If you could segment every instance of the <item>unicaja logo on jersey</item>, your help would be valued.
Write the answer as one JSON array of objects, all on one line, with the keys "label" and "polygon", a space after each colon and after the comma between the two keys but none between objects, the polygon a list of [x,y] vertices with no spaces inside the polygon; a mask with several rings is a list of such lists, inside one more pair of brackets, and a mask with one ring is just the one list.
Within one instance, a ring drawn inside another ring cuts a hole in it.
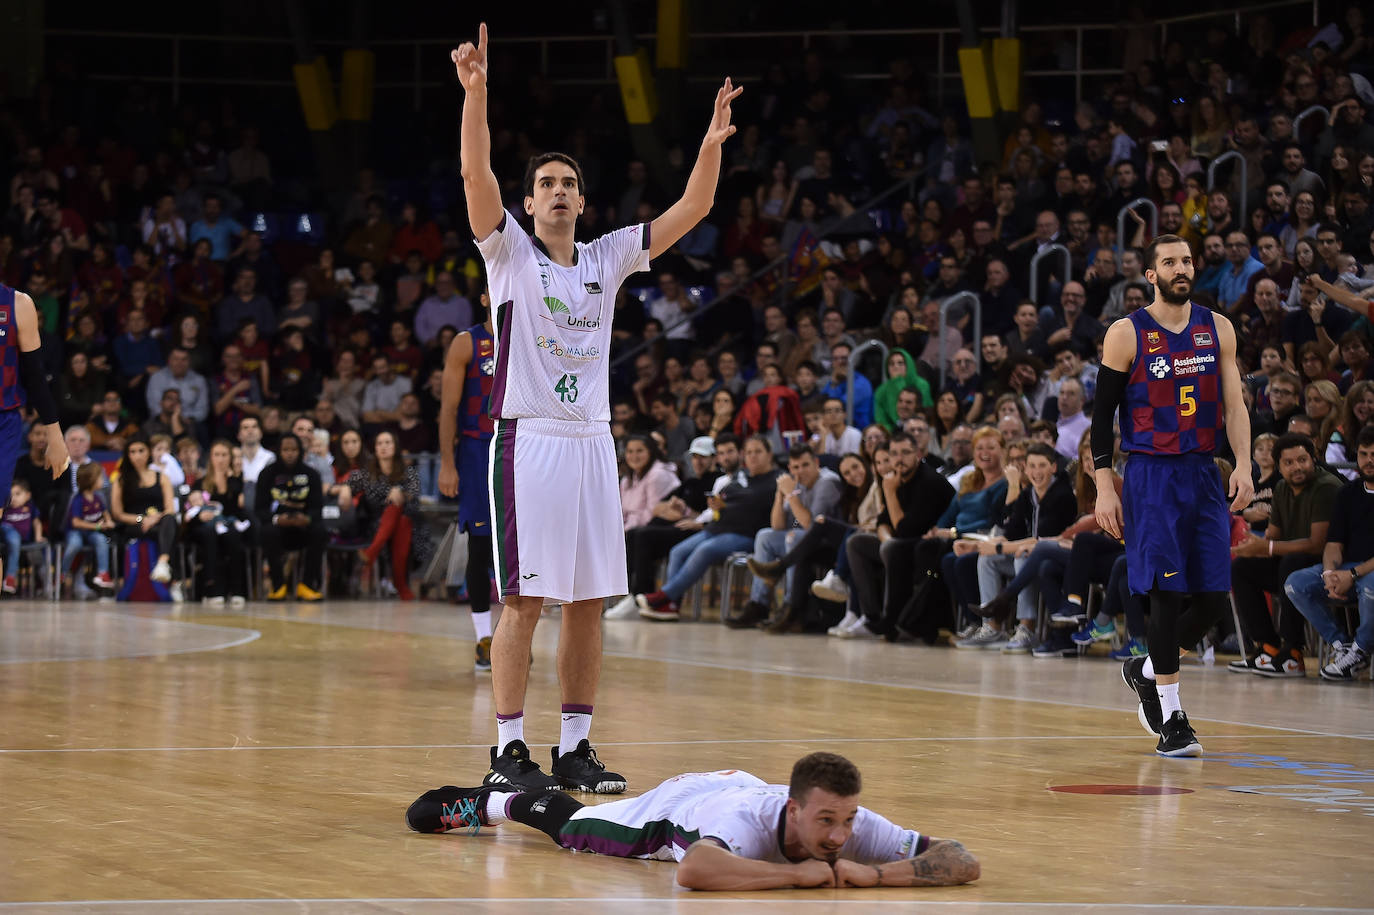
[{"label": "unicaja logo on jersey", "polygon": [[556,321],[561,314],[565,325],[571,328],[592,329],[598,329],[601,323],[599,319],[593,318],[579,318],[571,316],[569,307],[560,300],[554,297],[544,297],[544,302],[551,315]]},{"label": "unicaja logo on jersey", "polygon": [[1152,362],[1149,367],[1149,371],[1158,379],[1163,379],[1170,371],[1170,366],[1166,358],[1161,355]]},{"label": "unicaja logo on jersey", "polygon": [[551,315],[567,314],[571,311],[568,306],[560,300],[554,297],[544,297],[544,302]]}]

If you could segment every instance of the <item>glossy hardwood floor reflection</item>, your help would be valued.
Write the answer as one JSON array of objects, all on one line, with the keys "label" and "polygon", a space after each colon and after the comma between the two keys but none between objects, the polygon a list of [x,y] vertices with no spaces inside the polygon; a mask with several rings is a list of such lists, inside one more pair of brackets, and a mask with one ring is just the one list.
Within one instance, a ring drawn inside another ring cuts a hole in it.
[{"label": "glossy hardwood floor reflection", "polygon": [[[593,735],[603,758],[640,792],[679,772],[731,767],[784,783],[793,760],[812,749],[832,749],[856,760],[865,775],[864,803],[906,825],[961,840],[983,860],[982,881],[949,889],[692,894],[674,886],[672,865],[571,854],[517,825],[469,836],[421,836],[405,830],[402,811],[419,792],[442,783],[476,784],[485,772],[493,732],[489,677],[472,673],[468,611],[439,604],[252,605],[241,610],[6,602],[0,605],[0,799],[0,908],[7,910],[170,911],[580,911],[747,910],[826,910],[921,905],[960,911],[1363,910],[1374,906],[1374,685],[1262,680],[1198,666],[1185,666],[1183,696],[1209,754],[1201,761],[1156,758],[1114,664],[1098,659],[1060,660],[726,630],[715,624],[607,623],[605,668]],[[556,614],[540,624],[527,709],[527,735],[542,762],[557,737]]]}]

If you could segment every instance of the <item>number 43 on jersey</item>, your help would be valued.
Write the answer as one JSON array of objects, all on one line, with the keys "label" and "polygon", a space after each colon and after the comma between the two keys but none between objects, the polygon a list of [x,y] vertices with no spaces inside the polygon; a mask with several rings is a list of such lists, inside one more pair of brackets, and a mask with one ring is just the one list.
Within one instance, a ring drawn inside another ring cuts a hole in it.
[{"label": "number 43 on jersey", "polygon": [[578,397],[577,378],[576,374],[563,374],[554,387],[554,391],[559,394],[561,402],[571,403],[575,403]]}]

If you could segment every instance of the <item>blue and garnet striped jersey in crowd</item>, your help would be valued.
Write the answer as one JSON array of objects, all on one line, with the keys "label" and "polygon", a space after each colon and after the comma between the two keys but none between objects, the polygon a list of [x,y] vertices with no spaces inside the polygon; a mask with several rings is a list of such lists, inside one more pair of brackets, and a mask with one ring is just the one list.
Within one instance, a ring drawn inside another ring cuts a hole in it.
[{"label": "blue and garnet striped jersey in crowd", "polygon": [[472,341],[472,354],[467,369],[459,412],[460,434],[471,438],[490,439],[494,433],[493,421],[490,415],[490,402],[495,370],[495,353],[494,338],[481,323],[467,329]]},{"label": "blue and garnet striped jersey in crowd", "polygon": [[1172,333],[1157,323],[1145,307],[1128,315],[1136,334],[1136,356],[1130,371],[1120,413],[1123,452],[1162,455],[1193,453],[1213,454],[1224,419],[1220,385],[1220,348],[1213,312],[1192,302],[1189,322],[1181,333]]},{"label": "blue and garnet striped jersey in crowd", "polygon": [[[13,288],[0,283],[0,410],[12,410],[24,407],[26,399],[20,378],[19,368],[20,346],[15,312],[16,296]],[[9,494],[5,492],[0,498],[7,499]]]}]

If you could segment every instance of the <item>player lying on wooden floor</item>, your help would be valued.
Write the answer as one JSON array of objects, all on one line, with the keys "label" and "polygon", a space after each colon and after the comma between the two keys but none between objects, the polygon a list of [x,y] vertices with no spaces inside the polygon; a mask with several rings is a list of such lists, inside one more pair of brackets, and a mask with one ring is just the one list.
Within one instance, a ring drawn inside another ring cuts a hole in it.
[{"label": "player lying on wooden floor", "polygon": [[588,807],[561,791],[513,792],[498,785],[473,788],[444,787],[426,792],[407,809],[407,824],[418,832],[439,833],[463,829],[474,835],[480,828],[513,820],[544,832],[562,847],[620,857],[678,861],[677,883],[690,889],[738,891],[793,887],[947,886],[978,880],[981,865],[960,843],[902,828],[858,804],[862,778],[852,762],[836,754],[819,752],[805,756],[794,765],[789,786],[771,785],[748,773],[734,770],[679,775],[634,798]]}]

